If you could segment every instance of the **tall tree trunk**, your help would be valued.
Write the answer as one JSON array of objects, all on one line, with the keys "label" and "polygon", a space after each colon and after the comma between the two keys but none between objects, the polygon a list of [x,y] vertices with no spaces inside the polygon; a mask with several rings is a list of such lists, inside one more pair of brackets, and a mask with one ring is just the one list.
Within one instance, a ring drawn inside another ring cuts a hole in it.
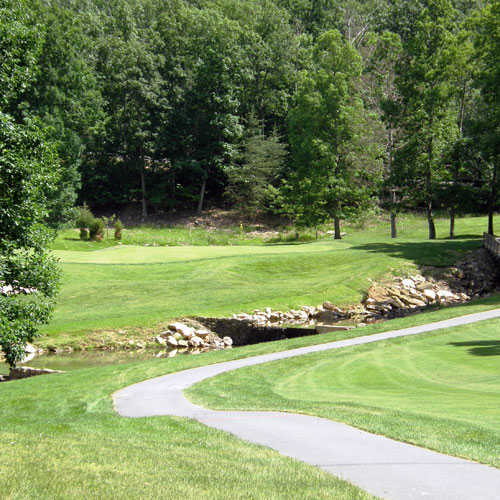
[{"label": "tall tree trunk", "polygon": [[455,208],[453,204],[450,208],[450,223],[449,234],[449,238],[452,239],[454,238],[455,222]]},{"label": "tall tree trunk", "polygon": [[142,198],[141,202],[142,208],[142,219],[144,220],[146,219],[148,215],[147,204],[147,196],[145,178],[145,174],[143,161],[141,160],[140,170],[141,190]]},{"label": "tall tree trunk", "polygon": [[199,200],[197,210],[198,213],[201,213],[203,208],[204,199],[205,195],[206,185],[207,180],[206,177],[204,177],[202,183]]},{"label": "tall tree trunk", "polygon": [[397,238],[397,233],[396,214],[394,210],[395,209],[391,209],[390,217],[391,231],[391,238]]},{"label": "tall tree trunk", "polygon": [[341,233],[340,218],[336,216],[334,218],[334,239],[339,240],[341,239]]},{"label": "tall tree trunk", "polygon": [[[390,216],[391,234],[391,238],[397,238],[396,210],[396,192],[394,188],[391,191],[391,201]],[[387,162],[389,174],[390,178],[392,178],[393,172],[392,158],[394,142],[393,137],[392,129],[392,125],[393,124],[389,123],[388,134]]]},{"label": "tall tree trunk", "polygon": [[428,223],[429,235],[429,239],[432,240],[436,239],[436,232],[433,214],[432,209],[432,201],[428,201],[427,204],[426,210]]},{"label": "tall tree trunk", "polygon": [[498,168],[496,162],[495,162],[492,175],[490,187],[490,191],[488,209],[488,234],[494,235],[494,213],[497,195],[497,172]]},{"label": "tall tree trunk", "polygon": [[[454,194],[450,208],[450,224],[449,235],[450,239],[453,239],[455,234],[455,222],[456,212],[455,207],[457,202],[456,197],[456,190],[458,183],[459,170],[460,166],[459,164],[456,164],[453,174],[453,194]],[[463,135],[463,126],[465,111],[465,100],[467,89],[467,82],[468,81],[464,80],[461,92],[460,105],[458,120],[459,138],[462,139]],[[458,158],[458,162],[460,162],[462,158]]]},{"label": "tall tree trunk", "polygon": [[426,212],[428,223],[429,239],[432,240],[436,239],[436,232],[433,214],[432,209],[432,169],[433,147],[433,140],[432,135],[428,140],[428,151],[427,168],[425,182],[426,204]]}]

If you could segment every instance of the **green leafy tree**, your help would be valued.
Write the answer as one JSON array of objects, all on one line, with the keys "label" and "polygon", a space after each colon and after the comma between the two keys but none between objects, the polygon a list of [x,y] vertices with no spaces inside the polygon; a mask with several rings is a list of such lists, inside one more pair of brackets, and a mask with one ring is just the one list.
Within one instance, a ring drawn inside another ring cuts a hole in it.
[{"label": "green leafy tree", "polygon": [[479,61],[479,70],[477,78],[477,83],[480,89],[484,104],[481,117],[478,121],[481,145],[481,158],[489,181],[488,210],[488,233],[494,235],[493,217],[497,201],[500,163],[500,36],[500,0],[492,0],[486,6],[478,23],[479,29],[477,41],[477,54]]},{"label": "green leafy tree", "polygon": [[[457,135],[457,126],[452,106],[455,89],[450,81],[457,61],[456,38],[454,31],[456,14],[450,0],[427,0],[418,2],[420,9],[415,15],[412,28],[402,35],[402,55],[396,67],[397,74],[396,83],[398,92],[401,97],[400,124],[403,131],[404,146],[397,154],[399,179],[405,179],[409,191],[418,203],[422,203],[425,207],[428,223],[429,239],[436,239],[436,232],[433,213],[434,188],[442,180],[443,170],[443,153],[448,145],[454,141]],[[415,12],[413,2],[407,2],[408,12]]]},{"label": "green leafy tree", "polygon": [[341,239],[340,222],[347,210],[363,206],[369,198],[370,189],[374,185],[369,181],[374,172],[368,166],[365,160],[366,147],[365,139],[366,111],[359,93],[359,83],[362,72],[362,62],[359,53],[338,31],[329,31],[320,36],[315,47],[315,58],[316,70],[303,75],[297,98],[297,102],[290,114],[291,167],[285,186],[288,211],[293,214],[298,224],[315,226],[333,217],[335,224],[335,239]]},{"label": "green leafy tree", "polygon": [[372,34],[368,39],[367,45],[370,49],[367,56],[367,72],[371,88],[370,94],[385,126],[385,136],[382,141],[384,145],[385,153],[384,157],[385,173],[384,187],[389,196],[391,238],[397,238],[397,219],[398,203],[397,198],[399,190],[395,180],[394,157],[400,142],[401,130],[398,126],[398,114],[400,107],[400,98],[395,81],[396,77],[396,66],[402,53],[402,46],[399,34],[385,31],[379,35]]},{"label": "green leafy tree", "polygon": [[263,125],[254,114],[251,114],[243,142],[241,163],[233,165],[226,170],[229,180],[227,191],[228,196],[242,209],[255,213],[260,209],[269,208],[269,203],[276,193],[275,184],[284,164],[287,154],[286,145],[281,142],[278,134],[275,128],[267,137],[263,131]]},{"label": "green leafy tree", "polygon": [[10,366],[15,366],[24,356],[25,345],[34,338],[40,325],[48,322],[57,288],[59,274],[56,260],[48,254],[46,247],[52,233],[46,228],[50,207],[60,185],[60,165],[54,146],[50,144],[30,116],[27,97],[37,75],[43,37],[27,2],[7,2],[0,9],[0,131],[0,346]]},{"label": "green leafy tree", "polygon": [[0,113],[0,283],[3,292],[0,296],[0,344],[8,364],[12,367],[23,358],[25,345],[35,337],[40,326],[49,320],[57,290],[59,274],[57,262],[45,248],[51,234],[43,227],[47,220],[49,203],[58,186],[59,177],[58,160],[53,148],[46,144],[42,135],[35,127],[15,124],[6,114]]}]

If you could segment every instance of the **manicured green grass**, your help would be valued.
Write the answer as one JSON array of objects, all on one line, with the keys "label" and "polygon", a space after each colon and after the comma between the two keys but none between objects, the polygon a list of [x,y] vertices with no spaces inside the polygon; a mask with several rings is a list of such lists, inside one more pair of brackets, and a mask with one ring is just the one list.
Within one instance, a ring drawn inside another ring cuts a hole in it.
[{"label": "manicured green grass", "polygon": [[238,370],[209,379],[189,389],[188,394],[193,401],[216,409],[277,410],[310,414],[348,423],[360,428],[407,442],[413,443],[448,454],[467,458],[500,467],[500,320],[496,319],[412,337],[395,339],[333,351],[313,354]]},{"label": "manicured green grass", "polygon": [[[113,413],[110,395],[119,388],[152,377],[197,366],[306,345],[312,338],[302,338],[198,355],[73,371],[63,375],[53,375],[0,384],[0,490],[2,499],[78,499],[82,498],[147,499],[153,498],[180,499],[286,499],[293,498],[368,499],[373,497],[319,469],[282,456],[268,449],[246,443],[231,436],[186,419],[162,417],[129,420]],[[343,333],[321,335],[323,341],[343,338]]]},{"label": "manicured green grass", "polygon": [[[296,498],[322,498],[343,499],[372,498],[357,489],[317,469],[281,456],[271,450],[249,444],[189,420],[164,417],[141,419],[124,419],[113,413],[110,394],[123,387],[155,376],[203,365],[325,342],[397,328],[402,328],[500,306],[500,295],[469,304],[391,321],[354,330],[255,345],[226,351],[79,370],[67,374],[33,378],[0,384],[0,491],[3,498],[21,499],[138,498],[198,499],[241,498],[253,499]],[[348,402],[337,409],[342,415],[351,414],[380,426],[390,417],[396,417],[394,429],[407,423],[411,433],[417,433],[427,425],[427,417],[418,416],[424,422],[418,427],[411,413],[390,415],[384,409],[376,410]],[[452,420],[441,422],[439,432],[453,436],[464,429],[470,432],[471,426]],[[472,439],[483,440],[488,447],[489,434],[481,427],[475,426]],[[477,393],[488,381],[476,377],[470,382]],[[269,385],[260,388],[263,404],[269,401]],[[466,350],[490,346],[453,346],[459,354]],[[232,391],[232,406],[242,405],[241,396]],[[319,404],[312,401],[304,401],[308,408],[314,411]],[[231,374],[236,381],[247,370],[240,370]],[[242,392],[253,391],[254,385],[246,382]],[[323,409],[333,406],[323,400],[320,405]],[[480,420],[481,414],[478,409],[475,420]]]},{"label": "manicured green grass", "polygon": [[[462,254],[480,245],[480,236],[486,224],[485,217],[461,219],[457,222],[458,239],[427,241],[425,220],[409,216],[400,226],[401,237],[397,240],[389,239],[385,223],[362,230],[351,228],[346,238],[340,241],[328,240],[295,245],[218,246],[143,247],[122,245],[89,252],[60,250],[54,252],[61,258],[64,273],[62,290],[53,321],[43,332],[55,341],[62,335],[76,336],[95,329],[113,329],[138,326],[149,327],[172,318],[187,315],[224,315],[266,307],[285,309],[321,303],[326,300],[341,304],[359,302],[369,285],[369,279],[377,279],[390,272],[403,273],[420,265],[450,265]],[[438,220],[438,230],[443,233],[448,222]]]}]

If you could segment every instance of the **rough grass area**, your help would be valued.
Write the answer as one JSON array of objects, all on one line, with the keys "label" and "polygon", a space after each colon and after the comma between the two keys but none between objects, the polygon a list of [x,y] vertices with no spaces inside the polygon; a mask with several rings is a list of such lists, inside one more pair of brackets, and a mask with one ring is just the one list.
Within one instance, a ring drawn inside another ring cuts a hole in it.
[{"label": "rough grass area", "polygon": [[191,399],[206,406],[219,409],[276,410],[310,414],[344,422],[369,431],[436,450],[448,454],[468,458],[500,468],[500,320],[496,319],[420,335],[298,357],[234,371],[207,380],[187,390]]},{"label": "rough grass area", "polygon": [[[327,300],[340,304],[355,303],[361,299],[372,279],[378,279],[389,273],[403,274],[423,265],[448,266],[466,252],[479,246],[486,221],[485,217],[460,219],[457,223],[458,236],[455,240],[440,239],[431,242],[426,240],[426,224],[422,218],[409,217],[399,225],[401,237],[395,241],[389,238],[387,225],[375,223],[364,229],[351,228],[343,240],[326,239],[306,244],[263,244],[248,246],[188,246],[166,247],[123,246],[101,247],[99,243],[83,243],[96,251],[60,250],[54,251],[61,259],[64,272],[63,286],[53,321],[42,332],[58,345],[61,336],[79,338],[95,330],[114,330],[131,327],[149,328],[176,317],[190,315],[229,315],[235,312],[250,312],[255,308],[271,307],[284,310],[305,305],[315,305]],[[438,220],[438,232],[444,233],[448,221]]]}]

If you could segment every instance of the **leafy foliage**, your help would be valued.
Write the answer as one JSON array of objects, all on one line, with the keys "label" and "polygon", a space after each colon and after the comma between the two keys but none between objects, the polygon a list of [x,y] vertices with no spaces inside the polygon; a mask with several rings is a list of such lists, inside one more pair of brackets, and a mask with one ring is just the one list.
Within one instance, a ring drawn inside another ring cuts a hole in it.
[{"label": "leafy foliage", "polygon": [[0,345],[9,364],[13,366],[23,358],[25,344],[33,339],[39,327],[48,321],[57,289],[59,273],[56,260],[45,250],[45,246],[50,237],[49,231],[43,226],[48,214],[48,201],[57,187],[58,176],[57,159],[53,149],[45,144],[42,134],[33,126],[16,125],[5,113],[0,115],[0,283],[11,288],[10,292],[0,295]]}]

